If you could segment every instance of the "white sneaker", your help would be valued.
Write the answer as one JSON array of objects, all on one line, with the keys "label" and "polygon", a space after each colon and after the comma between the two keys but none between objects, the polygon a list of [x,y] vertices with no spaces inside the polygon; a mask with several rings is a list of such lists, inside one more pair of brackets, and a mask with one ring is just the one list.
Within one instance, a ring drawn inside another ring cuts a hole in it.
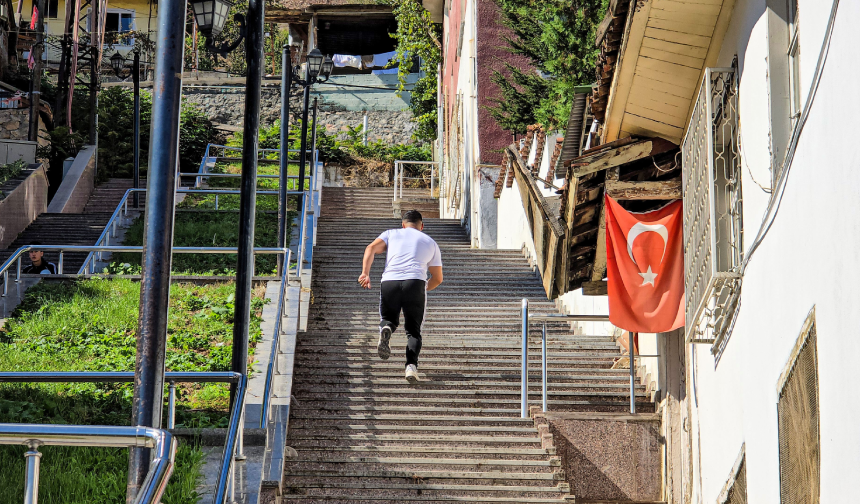
[{"label": "white sneaker", "polygon": [[419,377],[416,365],[412,364],[406,365],[405,377],[411,384],[415,384],[419,381]]},{"label": "white sneaker", "polygon": [[386,360],[389,358],[391,353],[389,345],[389,341],[393,332],[389,326],[384,326],[380,332],[380,336],[377,348],[378,350],[378,354],[381,359]]}]

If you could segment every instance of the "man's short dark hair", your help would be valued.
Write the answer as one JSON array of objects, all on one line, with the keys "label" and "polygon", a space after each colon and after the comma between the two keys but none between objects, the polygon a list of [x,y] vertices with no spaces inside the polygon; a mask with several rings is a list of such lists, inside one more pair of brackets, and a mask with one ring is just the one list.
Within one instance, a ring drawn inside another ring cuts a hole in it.
[{"label": "man's short dark hair", "polygon": [[424,221],[420,212],[416,210],[410,210],[405,212],[402,216],[402,220],[409,223],[416,224]]}]

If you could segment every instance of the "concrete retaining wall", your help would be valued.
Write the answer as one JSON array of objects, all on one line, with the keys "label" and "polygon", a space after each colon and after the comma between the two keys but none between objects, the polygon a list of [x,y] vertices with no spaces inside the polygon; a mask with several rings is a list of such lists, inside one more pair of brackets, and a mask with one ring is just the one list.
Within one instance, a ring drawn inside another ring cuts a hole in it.
[{"label": "concrete retaining wall", "polygon": [[42,213],[47,210],[48,182],[45,167],[41,164],[31,164],[27,169],[31,171],[24,181],[20,183],[0,201],[0,248],[6,248],[15,240],[19,233],[23,231]]},{"label": "concrete retaining wall", "polygon": [[629,500],[639,502],[660,501],[662,492],[662,449],[660,431],[660,418],[656,415],[631,415],[607,413],[551,413],[545,413],[545,418],[572,493],[578,500],[601,501]]},{"label": "concrete retaining wall", "polygon": [[55,213],[82,213],[94,189],[96,164],[96,148],[92,146],[85,146],[78,154],[48,207],[48,212]]}]

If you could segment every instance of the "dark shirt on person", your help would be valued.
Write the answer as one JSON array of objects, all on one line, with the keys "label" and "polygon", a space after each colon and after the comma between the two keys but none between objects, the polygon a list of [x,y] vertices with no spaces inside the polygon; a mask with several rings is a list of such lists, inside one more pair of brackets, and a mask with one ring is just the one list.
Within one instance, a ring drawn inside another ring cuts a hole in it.
[{"label": "dark shirt on person", "polygon": [[48,262],[43,260],[41,265],[37,266],[31,263],[29,266],[25,267],[22,271],[23,274],[49,274],[53,275],[57,274],[57,268],[54,263]]}]

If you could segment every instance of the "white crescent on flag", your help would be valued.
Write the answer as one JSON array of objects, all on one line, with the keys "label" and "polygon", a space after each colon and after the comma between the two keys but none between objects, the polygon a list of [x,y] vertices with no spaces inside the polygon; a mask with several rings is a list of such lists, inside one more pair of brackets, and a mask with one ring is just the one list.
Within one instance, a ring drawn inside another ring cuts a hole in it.
[{"label": "white crescent on flag", "polygon": [[629,255],[634,264],[638,264],[632,254],[632,247],[636,237],[647,232],[655,232],[663,238],[664,244],[663,254],[661,256],[661,263],[665,255],[668,239],[668,230],[663,224],[653,224],[635,223],[628,233],[627,238],[627,247]]}]

